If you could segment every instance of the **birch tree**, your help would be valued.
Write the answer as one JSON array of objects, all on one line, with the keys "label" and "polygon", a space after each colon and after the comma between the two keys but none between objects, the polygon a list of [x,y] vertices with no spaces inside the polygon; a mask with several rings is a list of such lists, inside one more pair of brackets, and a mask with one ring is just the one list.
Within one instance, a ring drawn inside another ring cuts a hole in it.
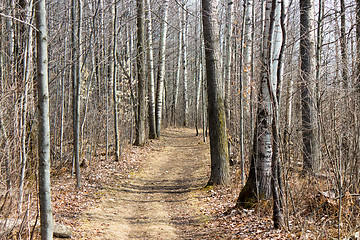
[{"label": "birch tree", "polygon": [[177,65],[175,82],[174,91],[172,115],[174,122],[175,126],[176,124],[176,116],[178,105],[178,100],[179,88],[181,69],[182,51],[183,46],[182,43],[182,37],[183,35],[181,30],[183,25],[182,18],[183,10],[181,6],[179,6],[179,29],[180,29],[178,37],[179,41],[178,46]]},{"label": "birch tree", "polygon": [[202,0],[203,27],[205,50],[206,72],[208,99],[209,133],[210,135],[211,163],[211,176],[208,185],[226,185],[230,183],[229,168],[229,161],[227,140],[226,127],[226,120],[222,86],[222,79],[220,69],[220,44],[218,20],[217,18],[218,14],[217,8],[220,0]]},{"label": "birch tree", "polygon": [[155,84],[154,67],[153,44],[152,23],[151,4],[150,0],[146,0],[146,34],[147,42],[148,76],[148,81],[149,109],[149,137],[150,139],[154,139],[157,137],[156,132],[156,118],[155,111],[156,113],[155,90]]},{"label": "birch tree", "polygon": [[[250,171],[245,185],[239,195],[236,206],[251,207],[256,203],[258,199],[268,199],[271,194],[271,184],[273,161],[278,161],[278,155],[273,155],[273,150],[277,153],[277,148],[273,149],[274,145],[278,144],[278,138],[274,138],[274,131],[276,135],[276,131],[279,106],[279,94],[280,88],[277,74],[281,75],[281,66],[279,56],[282,43],[283,40],[280,27],[280,5],[278,0],[266,0],[265,19],[262,46],[260,83],[258,95],[258,106],[253,146],[250,165]],[[274,116],[277,117],[274,123]]]},{"label": "birch tree", "polygon": [[189,114],[189,99],[188,94],[189,96],[188,89],[188,62],[187,43],[188,23],[187,16],[186,1],[184,0],[183,5],[184,8],[183,13],[183,25],[182,34],[183,34],[182,38],[183,44],[182,42],[183,50],[183,58],[182,56],[183,64],[183,77],[184,89],[183,93],[184,105],[184,110],[183,114],[184,117],[183,126],[187,127],[188,126]]},{"label": "birch tree", "polygon": [[163,12],[163,17],[161,23],[161,28],[159,52],[159,63],[157,79],[156,103],[156,133],[157,137],[160,137],[161,131],[162,116],[164,89],[165,66],[165,61],[166,39],[167,29],[168,7],[168,0],[163,0],[162,10]]},{"label": "birch tree", "polygon": [[36,15],[36,27],[38,30],[36,35],[37,49],[37,76],[38,98],[38,106],[39,110],[38,121],[38,141],[39,163],[39,194],[40,212],[41,234],[41,240],[51,240],[53,237],[53,224],[52,215],[51,198],[50,175],[50,130],[49,107],[48,75],[48,42],[46,18],[46,11],[45,0],[40,0],[35,3]]}]

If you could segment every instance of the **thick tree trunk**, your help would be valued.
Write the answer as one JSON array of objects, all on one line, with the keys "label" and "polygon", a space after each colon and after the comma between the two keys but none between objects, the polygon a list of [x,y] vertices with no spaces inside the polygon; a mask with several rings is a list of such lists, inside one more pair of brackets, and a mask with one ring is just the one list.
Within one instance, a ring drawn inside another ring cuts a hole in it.
[{"label": "thick tree trunk", "polygon": [[144,34],[145,36],[144,27],[144,0],[137,0],[137,54],[138,88],[138,104],[137,108],[138,114],[137,113],[136,132],[136,136],[135,145],[139,146],[143,146],[145,143],[145,127],[146,105],[146,100],[145,67],[144,40]]},{"label": "thick tree trunk", "polygon": [[222,90],[222,85],[220,59],[220,44],[217,14],[218,0],[202,0],[203,20],[203,25],[205,49],[206,70],[208,101],[209,129],[210,133],[211,165],[211,176],[208,185],[220,185],[218,184],[226,185],[230,183],[229,170],[228,150],[226,130],[226,120],[224,102]]},{"label": "thick tree trunk", "polygon": [[315,79],[315,66],[314,31],[313,33],[314,25],[314,7],[313,0],[304,0],[300,2],[300,45],[301,87],[302,120],[303,150],[303,161],[304,165],[303,167],[304,171],[312,172],[317,170],[319,167],[319,148],[316,127],[317,127],[315,110],[313,102],[313,94]]},{"label": "thick tree trunk", "polygon": [[356,52],[357,50],[356,57],[356,69],[355,71],[356,75],[356,79],[355,84],[357,92],[360,92],[360,0],[356,0]]},{"label": "thick tree trunk", "polygon": [[156,103],[156,133],[157,137],[160,137],[161,133],[163,103],[164,89],[165,67],[165,57],[166,43],[167,26],[168,6],[168,0],[164,0],[163,3],[162,7],[163,13],[163,18],[161,22],[161,33],[160,37],[159,56],[159,64],[157,80]]},{"label": "thick tree trunk", "polygon": [[274,0],[266,0],[265,23],[263,36],[261,65],[260,86],[258,98],[258,106],[253,146],[250,169],[249,175],[245,185],[241,191],[237,200],[236,207],[252,207],[254,203],[256,203],[258,199],[267,199],[271,196],[272,156],[272,145],[273,141],[272,136],[272,132],[273,110],[271,98],[270,87],[276,88],[277,84],[273,82],[274,80],[273,76],[277,74],[273,72],[273,59],[276,59],[273,53],[272,38],[273,32],[274,16],[276,1]]},{"label": "thick tree trunk", "polygon": [[38,98],[38,105],[39,109],[38,122],[39,133],[38,138],[39,166],[39,195],[40,211],[41,233],[41,239],[46,240],[51,240],[53,237],[53,224],[52,215],[51,198],[50,175],[50,130],[49,107],[48,75],[48,41],[46,19],[46,11],[45,0],[40,0],[36,2],[36,28],[38,29],[37,34],[37,76]]}]

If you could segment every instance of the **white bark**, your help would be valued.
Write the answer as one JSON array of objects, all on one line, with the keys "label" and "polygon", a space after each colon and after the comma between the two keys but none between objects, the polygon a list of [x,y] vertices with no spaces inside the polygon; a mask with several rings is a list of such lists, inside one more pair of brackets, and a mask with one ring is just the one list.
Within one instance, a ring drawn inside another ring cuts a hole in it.
[{"label": "white bark", "polygon": [[[22,33],[27,35],[27,39],[25,44],[24,55],[24,60],[23,65],[24,69],[23,78],[23,82],[25,83],[25,87],[24,92],[21,98],[22,107],[21,128],[21,169],[19,189],[19,211],[21,211],[22,205],[24,185],[26,169],[27,157],[26,137],[27,121],[28,97],[28,93],[30,82],[30,77],[32,62],[32,56],[31,58],[32,50],[32,36],[33,30],[30,26],[26,26],[26,33]],[[24,8],[26,17],[25,22],[30,24],[32,19],[31,11],[32,7],[32,1],[28,2]]]},{"label": "white bark", "polygon": [[178,48],[178,58],[175,83],[174,89],[173,110],[173,116],[175,126],[176,124],[176,117],[178,101],[179,86],[180,80],[181,67],[182,53],[183,43],[182,38],[183,34],[182,33],[182,29],[183,23],[181,17],[182,19],[182,9],[180,5],[179,8],[179,34],[178,39],[179,37]]},{"label": "white bark", "polygon": [[155,91],[155,82],[154,67],[153,44],[152,25],[151,4],[150,0],[146,0],[146,24],[147,46],[147,51],[148,65],[149,91],[148,89],[149,97],[149,138],[152,139],[156,138],[156,118],[155,111],[156,113]]},{"label": "white bark", "polygon": [[163,0],[162,11],[163,9],[163,18],[161,22],[161,33],[160,37],[159,56],[159,64],[157,80],[156,104],[156,134],[159,138],[161,134],[162,114],[164,89],[165,67],[166,67],[165,62],[166,39],[167,29],[168,7],[168,0]]},{"label": "white bark", "polygon": [[188,125],[189,106],[188,91],[188,80],[187,51],[187,24],[188,26],[187,20],[186,3],[184,0],[184,8],[185,8],[183,12],[183,34],[182,38],[183,42],[183,72],[184,90],[183,94],[184,100],[184,120],[183,124],[186,128]]}]

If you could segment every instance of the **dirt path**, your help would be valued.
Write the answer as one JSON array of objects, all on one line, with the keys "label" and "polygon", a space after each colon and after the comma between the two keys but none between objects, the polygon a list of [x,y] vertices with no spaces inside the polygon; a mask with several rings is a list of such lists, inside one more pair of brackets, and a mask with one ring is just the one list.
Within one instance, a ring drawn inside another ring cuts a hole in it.
[{"label": "dirt path", "polygon": [[204,230],[201,226],[209,219],[200,212],[197,196],[197,191],[207,183],[209,171],[209,152],[208,145],[201,142],[199,138],[195,137],[195,131],[187,129],[168,129],[164,134],[161,140],[154,143],[156,149],[149,154],[140,172],[133,174],[121,183],[121,187],[115,188],[107,188],[101,191],[103,195],[99,204],[85,212],[80,222],[81,239],[203,239]]}]

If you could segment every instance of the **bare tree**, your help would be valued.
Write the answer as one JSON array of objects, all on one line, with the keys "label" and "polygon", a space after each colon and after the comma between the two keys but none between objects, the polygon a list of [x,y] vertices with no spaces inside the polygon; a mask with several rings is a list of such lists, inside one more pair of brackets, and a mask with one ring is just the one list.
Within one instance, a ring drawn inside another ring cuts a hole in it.
[{"label": "bare tree", "polygon": [[113,27],[112,32],[113,36],[112,63],[111,71],[112,69],[113,94],[114,108],[114,119],[115,149],[115,161],[119,161],[120,159],[120,142],[118,118],[118,111],[117,90],[117,56],[116,58],[117,46],[116,42],[117,40],[117,24],[116,26],[117,18],[117,2],[118,1],[114,0],[112,8],[112,13],[113,17],[112,22]]},{"label": "bare tree", "polygon": [[316,171],[319,167],[319,150],[316,128],[316,116],[313,101],[313,95],[315,79],[315,57],[314,34],[313,30],[314,28],[314,7],[313,0],[304,0],[300,2],[300,44],[301,90],[302,121],[303,147],[303,159],[304,165],[303,167],[305,171]]},{"label": "bare tree", "polygon": [[203,22],[203,26],[205,50],[206,72],[207,83],[208,101],[209,130],[210,136],[211,162],[211,176],[208,185],[220,185],[218,184],[226,185],[230,183],[229,171],[228,146],[227,142],[225,109],[222,88],[222,81],[220,69],[220,53],[219,32],[217,14],[218,0],[202,0]]},{"label": "bare tree", "polygon": [[39,109],[38,122],[38,126],[39,130],[38,135],[39,167],[39,195],[41,227],[41,239],[46,240],[51,240],[53,237],[53,224],[52,215],[51,198],[50,175],[50,130],[49,107],[48,75],[48,43],[45,0],[36,1],[35,7],[36,11],[36,28],[38,29],[37,34],[37,75],[38,97],[38,105]]},{"label": "bare tree", "polygon": [[168,7],[168,0],[163,0],[162,8],[163,14],[161,25],[160,45],[159,48],[159,63],[157,79],[156,103],[156,133],[157,137],[160,137],[161,133],[162,115],[163,105],[164,89],[165,65],[165,61],[166,39],[167,29]]},{"label": "bare tree", "polygon": [[182,56],[183,64],[183,76],[184,90],[183,94],[184,104],[184,110],[183,115],[184,117],[183,126],[188,127],[189,117],[189,100],[188,79],[188,52],[187,47],[188,21],[186,5],[186,1],[184,0],[183,3],[184,10],[183,11],[183,25],[182,34],[183,34],[182,38],[183,44],[182,42],[183,50],[183,58]]},{"label": "bare tree", "polygon": [[137,0],[137,54],[138,88],[138,104],[137,109],[138,113],[137,115],[136,130],[136,134],[135,145],[140,146],[145,145],[145,127],[146,105],[146,95],[145,72],[145,67],[144,40],[145,35],[144,28],[144,0]]},{"label": "bare tree", "polygon": [[[265,18],[262,45],[260,88],[258,94],[258,106],[255,131],[250,166],[250,171],[245,185],[242,189],[237,200],[236,206],[252,207],[255,202],[259,199],[268,199],[271,194],[271,178],[273,173],[272,168],[273,157],[277,161],[277,155],[273,156],[273,144],[279,144],[277,139],[273,139],[273,133],[278,123],[274,122],[274,113],[276,113],[278,102],[276,97],[278,86],[277,74],[280,69],[279,58],[279,40],[283,37],[278,33],[274,34],[274,29],[275,21],[280,21],[280,16],[275,16],[276,8],[280,8],[276,0],[267,0],[265,3]],[[277,23],[278,29],[280,24]]]},{"label": "bare tree", "polygon": [[155,86],[154,65],[153,46],[152,19],[151,8],[151,4],[150,0],[146,0],[146,28],[147,48],[148,70],[148,80],[149,84],[148,88],[149,100],[149,137],[150,139],[154,139],[157,137],[156,132],[156,118],[155,111],[156,113],[155,91]]}]

